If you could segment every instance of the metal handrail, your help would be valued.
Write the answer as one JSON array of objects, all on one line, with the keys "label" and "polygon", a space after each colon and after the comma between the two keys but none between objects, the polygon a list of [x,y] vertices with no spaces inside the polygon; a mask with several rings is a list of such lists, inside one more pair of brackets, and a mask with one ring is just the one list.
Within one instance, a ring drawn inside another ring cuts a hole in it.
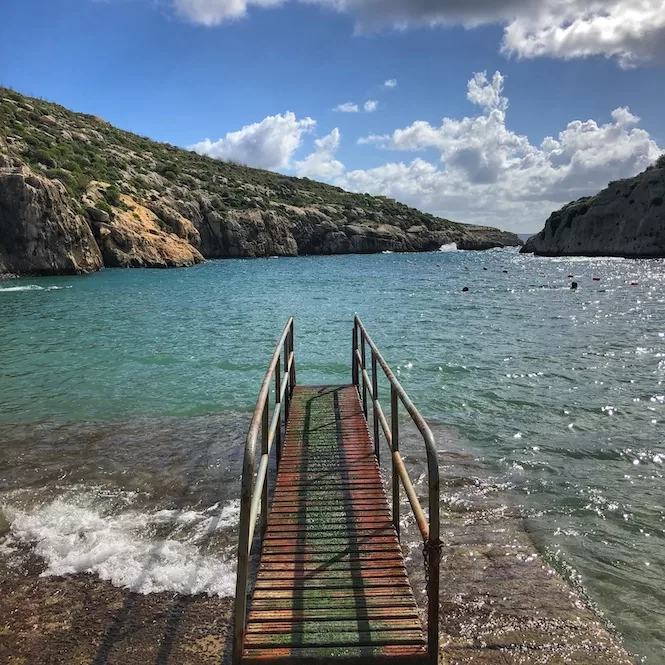
[{"label": "metal handrail", "polygon": [[[291,398],[296,382],[296,373],[294,353],[294,320],[290,317],[277,345],[261,388],[247,437],[243,463],[237,563],[236,598],[235,607],[233,645],[233,664],[240,665],[245,637],[250,554],[257,520],[260,512],[261,534],[265,531],[269,510],[268,497],[269,481],[269,458],[273,443],[276,442],[276,455],[278,464],[281,457],[283,431],[282,414],[287,423]],[[270,388],[273,377],[275,382],[275,401],[272,418],[270,418]],[[256,444],[261,433],[261,458],[255,479]]]},{"label": "metal handrail", "polygon": [[[399,514],[400,482],[404,488],[423,539],[427,581],[428,607],[428,653],[432,663],[438,663],[439,637],[440,558],[441,554],[439,501],[440,495],[440,483],[437,448],[432,432],[389,367],[358,316],[355,316],[353,331],[352,380],[360,395],[366,420],[368,415],[368,393],[371,398],[375,448],[376,458],[380,460],[379,426],[381,427],[391,452],[392,480],[392,509],[393,523],[399,538],[400,532]],[[400,400],[424,439],[427,458],[429,494],[429,522],[426,517],[399,452],[399,417],[398,410]],[[379,400],[377,364],[381,367],[390,384],[391,407],[390,412],[390,428]],[[367,370],[367,345],[371,351],[371,380]]]}]

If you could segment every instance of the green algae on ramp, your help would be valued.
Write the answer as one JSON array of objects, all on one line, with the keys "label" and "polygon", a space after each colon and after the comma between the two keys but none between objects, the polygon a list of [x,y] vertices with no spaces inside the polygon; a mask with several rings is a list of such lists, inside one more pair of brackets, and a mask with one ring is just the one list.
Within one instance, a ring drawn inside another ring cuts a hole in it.
[{"label": "green algae on ramp", "polygon": [[[286,521],[282,512],[270,513],[262,547],[261,561],[252,598],[242,654],[242,663],[296,662],[324,664],[335,658],[347,664],[360,657],[371,663],[397,657],[404,665],[424,662],[427,656],[425,636],[402,560],[402,552],[387,507],[387,500],[357,392],[354,386],[330,386],[319,388],[296,387],[293,394],[284,445],[272,505],[289,507]],[[357,512],[357,499],[381,509],[369,522]],[[364,559],[352,557],[354,564],[328,570],[329,565],[361,552],[368,553]],[[311,554],[325,554],[318,566],[303,568]],[[270,621],[264,609],[281,610],[278,622]],[[342,601],[332,614],[321,616],[320,609],[329,611],[333,600]],[[381,613],[374,616],[372,601],[382,598]],[[377,554],[390,555],[388,566]],[[334,511],[321,511],[333,502]],[[317,517],[308,520],[311,511]],[[266,602],[279,601],[269,607]]]}]

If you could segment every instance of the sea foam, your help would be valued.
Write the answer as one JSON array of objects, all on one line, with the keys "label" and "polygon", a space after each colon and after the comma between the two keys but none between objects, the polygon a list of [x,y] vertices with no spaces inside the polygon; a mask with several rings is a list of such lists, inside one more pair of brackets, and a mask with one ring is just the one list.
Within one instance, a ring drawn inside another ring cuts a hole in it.
[{"label": "sea foam", "polygon": [[0,288],[0,292],[14,292],[37,291],[45,291],[62,290],[66,288],[71,288],[71,286],[63,287],[65,286],[53,286],[43,287],[38,285],[32,284],[25,285]]},{"label": "sea foam", "polygon": [[[235,562],[230,559],[230,552],[211,552],[211,543],[221,529],[233,527],[238,522],[239,504],[235,499],[221,508],[217,505],[202,511],[161,510],[154,512],[128,510],[115,514],[106,514],[97,507],[82,505],[59,497],[48,504],[27,511],[5,506],[4,511],[11,525],[6,545],[30,544],[45,563],[44,576],[60,576],[81,573],[92,573],[116,586],[144,594],[169,591],[189,595],[202,593],[220,596],[233,596],[235,580]],[[155,532],[165,528],[170,536],[162,538],[155,537]]]}]

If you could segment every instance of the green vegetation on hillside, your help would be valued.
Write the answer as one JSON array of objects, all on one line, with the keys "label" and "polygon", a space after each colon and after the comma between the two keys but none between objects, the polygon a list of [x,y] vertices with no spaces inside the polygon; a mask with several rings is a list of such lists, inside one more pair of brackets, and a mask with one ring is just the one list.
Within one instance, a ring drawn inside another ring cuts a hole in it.
[{"label": "green vegetation on hillside", "polygon": [[79,201],[92,179],[113,184],[105,196],[107,204],[118,205],[121,192],[147,198],[169,195],[179,199],[205,199],[209,208],[221,214],[233,210],[273,210],[285,217],[302,216],[303,210],[324,208],[328,219],[373,226],[387,223],[405,229],[418,225],[431,230],[461,230],[465,226],[426,214],[385,197],[351,193],[330,185],[217,160],[117,129],[96,116],[72,112],[56,104],[25,96],[0,86],[0,135],[7,144],[10,154],[50,177],[62,181],[72,196]]}]

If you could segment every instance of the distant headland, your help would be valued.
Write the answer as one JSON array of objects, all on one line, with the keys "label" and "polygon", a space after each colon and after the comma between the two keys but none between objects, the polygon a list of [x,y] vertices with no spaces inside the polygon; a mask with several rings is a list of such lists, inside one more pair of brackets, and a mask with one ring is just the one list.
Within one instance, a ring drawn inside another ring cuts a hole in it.
[{"label": "distant headland", "polygon": [[596,196],[582,198],[565,206],[551,215],[542,231],[528,239],[521,251],[546,256],[610,256],[632,258],[665,258],[665,154],[646,170],[633,178],[612,182]]},{"label": "distant headland", "polygon": [[454,242],[459,249],[479,250],[523,244],[515,234],[488,227],[461,224],[418,211],[386,197],[352,193],[330,185],[217,160],[120,130],[96,116],[76,113],[59,106],[0,87],[0,274],[75,274],[95,271],[105,267],[181,267],[216,258],[431,251]]}]

